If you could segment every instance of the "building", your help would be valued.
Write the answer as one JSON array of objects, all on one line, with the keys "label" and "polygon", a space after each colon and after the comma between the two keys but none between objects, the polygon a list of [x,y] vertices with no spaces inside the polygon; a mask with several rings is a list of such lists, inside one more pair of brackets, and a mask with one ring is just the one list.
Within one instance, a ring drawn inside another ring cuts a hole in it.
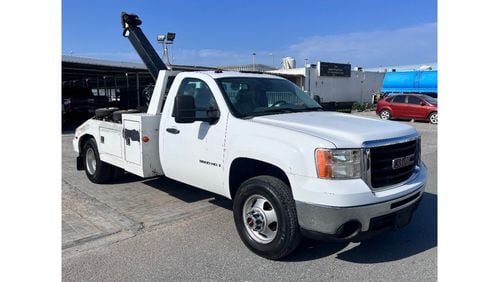
[{"label": "building", "polygon": [[[89,91],[96,97],[105,97],[109,102],[109,106],[117,106],[121,108],[136,108],[144,106],[143,95],[143,91],[147,86],[152,85],[155,81],[143,63],[134,63],[68,56],[62,55],[62,89],[63,95],[71,90],[78,89],[84,89]],[[197,66],[172,65],[172,70],[177,71],[212,70],[217,68]]]},{"label": "building", "polygon": [[[349,64],[340,64],[319,62],[316,64],[308,64],[303,68],[284,69],[267,71],[267,73],[274,74],[288,79],[296,84],[300,87],[312,97],[319,96],[321,103],[346,102],[355,102],[372,103],[374,94],[380,90],[385,73],[365,71],[360,68],[356,70],[352,70]],[[343,70],[338,69],[334,70],[339,72],[334,73],[321,72],[321,63],[324,65],[337,66],[344,68]]]},{"label": "building", "polygon": [[260,64],[254,64],[256,65],[250,64],[246,64],[248,65],[244,65],[224,66],[220,66],[219,68],[223,70],[232,71],[251,71],[264,72],[272,70],[275,70],[275,68],[266,65]]}]

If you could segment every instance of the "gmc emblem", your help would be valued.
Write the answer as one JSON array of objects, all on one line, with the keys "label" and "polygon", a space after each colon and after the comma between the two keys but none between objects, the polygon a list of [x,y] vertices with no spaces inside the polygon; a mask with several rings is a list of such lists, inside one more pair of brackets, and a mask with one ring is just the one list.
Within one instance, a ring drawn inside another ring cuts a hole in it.
[{"label": "gmc emblem", "polygon": [[404,157],[398,158],[392,160],[392,169],[394,170],[414,164],[414,158],[415,154],[412,154]]}]

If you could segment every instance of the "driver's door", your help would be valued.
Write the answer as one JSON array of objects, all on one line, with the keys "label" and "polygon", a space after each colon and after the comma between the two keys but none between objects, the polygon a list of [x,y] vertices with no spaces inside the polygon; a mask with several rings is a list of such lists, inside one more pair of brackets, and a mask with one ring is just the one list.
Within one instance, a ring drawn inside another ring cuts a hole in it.
[{"label": "driver's door", "polygon": [[[174,115],[167,117],[163,146],[166,161],[165,174],[169,177],[185,183],[217,193],[222,193],[223,185],[223,156],[225,131],[227,116],[221,116],[215,123],[211,124],[205,121],[197,120],[192,123],[176,123]],[[177,95],[188,95],[193,96],[196,108],[196,119],[202,119],[207,117],[207,109],[210,107],[218,109],[218,106],[213,94],[213,89],[210,88],[207,82],[197,78],[187,77],[181,82]]]}]

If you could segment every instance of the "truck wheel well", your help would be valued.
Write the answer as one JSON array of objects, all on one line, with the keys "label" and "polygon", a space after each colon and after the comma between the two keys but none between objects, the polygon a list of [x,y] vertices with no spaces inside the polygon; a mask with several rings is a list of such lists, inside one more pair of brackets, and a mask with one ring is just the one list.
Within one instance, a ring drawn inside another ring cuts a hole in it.
[{"label": "truck wheel well", "polygon": [[90,139],[94,137],[93,136],[89,134],[84,134],[86,135],[81,136],[79,140],[79,153],[81,156],[83,152],[82,152],[84,144]]},{"label": "truck wheel well", "polygon": [[284,171],[278,167],[274,165],[264,162],[253,159],[245,158],[236,158],[232,163],[230,168],[229,183],[230,192],[231,198],[234,198],[235,193],[241,184],[248,179],[257,176],[264,175],[268,175],[273,176],[281,180],[290,187],[290,183],[288,178]]}]

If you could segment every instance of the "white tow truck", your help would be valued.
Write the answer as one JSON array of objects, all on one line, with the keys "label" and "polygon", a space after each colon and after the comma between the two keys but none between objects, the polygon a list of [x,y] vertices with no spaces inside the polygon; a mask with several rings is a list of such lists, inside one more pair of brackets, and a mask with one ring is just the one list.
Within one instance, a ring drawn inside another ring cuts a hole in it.
[{"label": "white tow truck", "polygon": [[271,259],[281,258],[291,253],[298,245],[302,236],[333,241],[358,241],[385,230],[403,227],[408,224],[423,194],[427,175],[426,168],[420,157],[420,136],[413,127],[399,123],[358,117],[347,114],[323,111],[317,103],[290,81],[272,75],[214,70],[206,71],[180,72],[164,65],[138,26],[142,23],[136,15],[122,13],[124,35],[128,37],[156,79],[154,90],[146,113],[103,109],[76,129],[73,145],[77,155],[77,168],[85,171],[91,182],[100,183],[111,181],[112,177],[123,170],[142,177],[165,176],[223,196],[233,200],[234,221],[239,235],[247,247],[258,255]]}]

